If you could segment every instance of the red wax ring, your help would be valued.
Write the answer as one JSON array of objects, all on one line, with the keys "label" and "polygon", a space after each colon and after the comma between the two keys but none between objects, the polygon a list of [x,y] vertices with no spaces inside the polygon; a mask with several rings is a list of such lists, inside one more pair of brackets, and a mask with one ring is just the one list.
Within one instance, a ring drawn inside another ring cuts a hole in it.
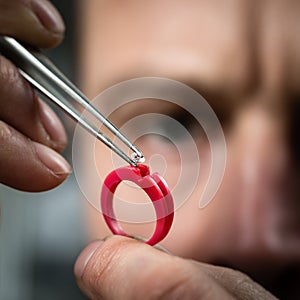
[{"label": "red wax ring", "polygon": [[130,237],[121,227],[115,217],[113,206],[113,196],[119,184],[124,180],[133,182],[142,188],[150,198],[154,206],[156,214],[156,227],[152,236],[146,243],[150,245],[155,245],[167,236],[172,224],[174,215],[174,205],[172,196],[165,180],[157,173],[150,175],[149,167],[139,163],[137,167],[130,166],[118,168],[110,173],[106,178],[103,185],[101,195],[101,207],[104,218],[111,231],[116,234]]}]

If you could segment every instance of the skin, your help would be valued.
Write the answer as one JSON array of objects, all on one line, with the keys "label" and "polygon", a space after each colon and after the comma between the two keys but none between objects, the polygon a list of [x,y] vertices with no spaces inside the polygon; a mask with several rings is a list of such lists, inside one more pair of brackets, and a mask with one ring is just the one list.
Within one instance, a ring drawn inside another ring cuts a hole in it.
[{"label": "skin", "polygon": [[[91,1],[86,1],[82,9],[81,73],[84,91],[92,98],[104,89],[123,80],[146,76],[159,76],[173,79],[186,83],[203,95],[216,112],[223,127],[227,144],[227,164],[222,184],[214,200],[203,210],[198,209],[199,196],[205,183],[200,175],[197,187],[187,203],[176,212],[175,223],[169,236],[161,244],[174,254],[194,261],[201,272],[194,275],[201,278],[202,266],[197,261],[223,265],[244,271],[280,297],[293,298],[298,292],[300,252],[299,185],[299,135],[297,131],[297,110],[299,106],[300,68],[299,1],[240,1],[236,0],[220,1],[145,1]],[[130,272],[133,265],[126,261],[134,242],[123,239],[112,238],[107,241],[95,252],[82,275],[78,277],[79,286],[93,298],[109,298],[109,292],[114,291],[114,282],[126,282],[125,299],[142,292],[137,288],[143,286],[145,299],[154,297],[147,289],[151,276],[140,274],[142,284]],[[126,107],[113,115],[112,119],[118,126],[140,113],[160,112],[172,115],[174,108],[154,108],[153,100],[147,100],[138,108]],[[178,177],[178,159],[167,144],[161,154],[166,156],[168,171],[164,176],[171,188]],[[99,225],[101,217],[96,210],[90,209],[87,214],[92,238],[102,238],[109,234],[105,225]],[[96,157],[101,175],[107,174],[113,167],[110,161],[100,159],[109,156],[109,151],[99,146]],[[180,275],[172,269],[171,264],[165,267],[170,283],[180,290],[184,287],[191,299],[193,294],[188,285],[174,283]],[[146,236],[151,234],[152,225],[133,225],[123,224],[127,232]],[[136,141],[147,157],[155,153],[158,147],[150,147],[155,141],[150,138]],[[207,172],[207,154],[210,148],[206,140],[199,139],[198,145],[201,150],[204,178]],[[232,294],[231,286],[227,282],[227,270],[211,268],[212,272],[221,272],[225,283],[216,282]],[[150,258],[150,248],[143,248],[145,265],[149,254],[149,264],[154,263]],[[250,284],[248,299],[257,299],[249,293],[257,287]],[[245,278],[238,272],[235,283]],[[160,277],[160,264],[157,263],[156,276]],[[128,200],[134,195],[124,189]],[[179,260],[187,267],[192,261]],[[203,295],[203,300],[217,297],[209,295]],[[233,295],[237,298],[244,298],[238,291]],[[163,254],[157,251],[157,260]],[[118,265],[121,256],[124,261]],[[195,292],[194,297],[201,295]],[[137,243],[135,247],[143,247]],[[100,279],[94,274],[100,274]]]},{"label": "skin", "polygon": [[[277,299],[243,273],[234,270],[205,264],[191,260],[183,259],[176,256],[172,256],[133,239],[116,236],[104,241],[92,243],[83,251],[75,265],[75,270],[79,286],[89,299],[204,299]],[[89,262],[85,260],[90,255]]]},{"label": "skin", "polygon": [[[27,191],[41,191],[50,189],[60,184],[70,173],[70,167],[63,157],[58,154],[64,147],[66,143],[66,136],[63,126],[52,110],[38,98],[31,87],[22,77],[15,66],[5,58],[0,55],[0,182],[11,187]],[[15,0],[11,1],[3,0],[0,4],[0,34],[11,36],[37,47],[53,47],[60,43],[63,37],[64,27],[63,22],[57,11],[46,1],[21,1]]]},{"label": "skin", "polygon": [[[82,14],[84,36],[83,43],[87,48],[82,50],[84,87],[91,97],[103,89],[122,80],[140,76],[165,76],[185,82],[193,82],[208,100],[225,109],[230,106],[230,121],[225,129],[228,149],[227,168],[222,185],[214,201],[204,210],[194,209],[198,199],[193,196],[186,206],[178,211],[173,230],[164,245],[175,254],[171,255],[132,239],[121,237],[114,237],[91,244],[80,254],[75,266],[75,275],[82,291],[91,299],[199,299],[274,299],[268,292],[241,272],[198,262],[223,263],[255,275],[258,280],[284,288],[278,275],[291,265],[296,267],[299,262],[299,225],[296,216],[299,211],[296,195],[299,178],[294,145],[297,134],[291,141],[287,138],[293,130],[290,112],[297,103],[294,96],[299,93],[299,46],[297,30],[297,1],[236,1],[220,2],[194,1],[154,2],[85,0],[86,20]],[[24,190],[36,191],[49,189],[61,183],[69,173],[69,167],[57,153],[66,142],[64,132],[58,120],[37,98],[28,84],[22,79],[13,65],[1,57],[0,64],[0,104],[6,109],[0,109],[0,178],[2,183]],[[46,17],[43,10],[43,22],[38,18],[32,1],[2,1],[0,5],[0,26],[0,33],[8,34],[39,47],[55,46],[62,38],[63,28],[57,25],[60,17]],[[296,297],[298,279],[291,277],[289,282],[292,298]],[[188,35],[196,29],[205,42],[201,43]],[[218,27],[224,32],[222,47],[218,46]],[[192,64],[181,63],[182,52],[192,60]],[[173,20],[180,22],[181,30],[175,34]],[[171,34],[170,47],[160,43]],[[103,161],[101,167],[104,173],[111,167]],[[182,227],[187,218],[191,221],[183,234]],[[130,26],[121,26],[125,20],[134,20]],[[51,115],[46,122],[42,116],[46,110]],[[91,226],[99,229],[98,221]],[[147,64],[150,54],[153,63]],[[165,176],[168,182],[173,180],[170,176]],[[36,180],[27,181],[28,175]],[[98,237],[105,232],[93,233]],[[222,99],[224,104],[212,99]],[[261,275],[261,269],[265,270],[265,276]],[[246,170],[250,164],[251,174]],[[278,16],[282,23],[278,25]]]}]

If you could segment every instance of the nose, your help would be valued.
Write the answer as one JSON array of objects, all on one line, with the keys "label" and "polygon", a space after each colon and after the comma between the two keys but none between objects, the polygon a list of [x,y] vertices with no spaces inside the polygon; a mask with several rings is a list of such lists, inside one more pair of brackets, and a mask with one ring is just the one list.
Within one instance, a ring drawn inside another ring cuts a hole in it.
[{"label": "nose", "polygon": [[260,104],[252,104],[241,111],[235,123],[235,140],[237,144],[235,148],[241,153],[238,155],[242,157],[241,166],[244,170],[244,175],[248,178],[252,177],[254,173],[266,184],[266,181],[273,182],[278,181],[279,177],[286,173],[290,158],[287,137],[285,135],[287,126],[286,118],[274,112],[272,112]]},{"label": "nose", "polygon": [[289,110],[272,108],[260,103],[253,103],[241,111],[235,123],[232,141],[229,145],[230,159],[235,162],[236,173],[236,188],[238,195],[239,214],[242,235],[239,241],[239,247],[244,252],[254,252],[263,258],[267,254],[269,259],[280,256],[289,259],[296,254],[299,259],[300,241],[300,224],[299,217],[300,207],[298,199],[299,182],[299,173],[295,162],[296,158],[290,138],[291,121],[286,113]]}]

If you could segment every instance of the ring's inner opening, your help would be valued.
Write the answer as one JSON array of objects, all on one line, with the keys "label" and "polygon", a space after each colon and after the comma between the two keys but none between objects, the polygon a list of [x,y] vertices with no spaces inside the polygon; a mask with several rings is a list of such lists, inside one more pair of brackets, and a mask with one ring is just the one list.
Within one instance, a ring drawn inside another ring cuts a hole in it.
[{"label": "ring's inner opening", "polygon": [[150,198],[144,190],[136,184],[132,182],[128,181],[122,181],[119,185],[115,193],[113,205],[115,216],[119,224],[127,234],[132,235],[137,235],[143,237],[147,239],[152,236],[155,230],[156,222],[156,215],[155,210]]}]

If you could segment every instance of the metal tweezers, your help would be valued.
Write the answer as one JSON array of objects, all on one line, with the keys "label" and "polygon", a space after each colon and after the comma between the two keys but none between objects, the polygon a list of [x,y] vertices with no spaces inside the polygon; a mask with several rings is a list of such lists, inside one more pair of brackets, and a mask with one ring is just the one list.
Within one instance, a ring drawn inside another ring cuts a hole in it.
[{"label": "metal tweezers", "polygon": [[[24,46],[13,38],[5,36],[0,36],[0,53],[14,63],[18,68],[23,77],[38,90],[57,105],[91,134],[101,141],[113,151],[127,162],[133,166],[137,166],[137,163],[144,161],[143,153],[132,143],[102,114],[92,105],[84,94],[62,74],[54,64],[44,55],[38,51],[32,50]],[[96,126],[89,122],[70,102],[70,100],[75,101],[89,113],[99,121],[127,146],[133,151],[131,156],[127,155],[103,133],[98,130]]]}]

